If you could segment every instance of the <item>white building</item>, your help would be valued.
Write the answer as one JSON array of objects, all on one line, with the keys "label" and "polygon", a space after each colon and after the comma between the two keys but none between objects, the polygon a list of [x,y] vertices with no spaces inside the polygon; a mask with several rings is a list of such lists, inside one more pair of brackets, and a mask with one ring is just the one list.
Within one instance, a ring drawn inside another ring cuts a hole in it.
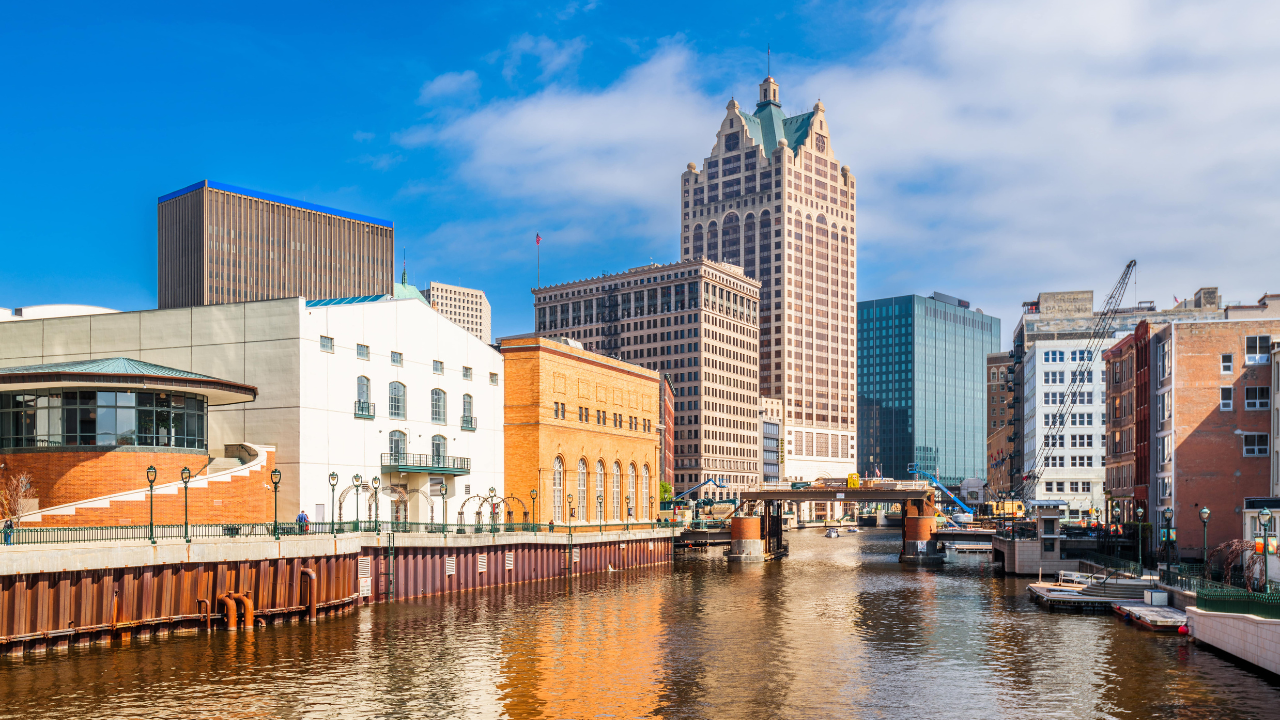
[{"label": "white building", "polygon": [[[390,520],[393,500],[408,494],[408,521],[427,521],[433,514],[424,494],[444,483],[448,499],[503,492],[503,392],[501,355],[410,293],[411,297],[380,296],[311,301],[295,298],[160,310],[41,318],[0,323],[0,366],[10,367],[106,358],[123,357],[254,386],[259,391],[255,401],[209,408],[207,446],[212,457],[222,457],[224,446],[239,443],[276,446],[276,466],[283,473],[279,499],[281,519],[291,519],[301,508],[317,521],[333,519],[331,497],[351,488],[353,475],[360,474],[366,486],[375,475],[382,481],[379,516]],[[354,497],[344,502],[343,520],[354,519]],[[436,521],[444,521],[442,501],[434,497]],[[367,518],[367,494],[361,491],[360,518]],[[330,489],[329,473],[338,473],[338,487]]]},{"label": "white building", "polygon": [[[1036,482],[1028,487],[1024,499],[1059,500],[1066,502],[1065,522],[1086,521],[1092,509],[1099,518],[1104,508],[1106,400],[1103,353],[1115,343],[1115,339],[1107,339],[1095,353],[1089,354],[1087,340],[1037,340],[1027,346],[1024,372],[1022,444],[1027,472],[1036,472]],[[1083,384],[1073,399],[1067,395],[1078,373],[1085,373]],[[1049,449],[1041,466],[1032,466],[1042,447]]]}]

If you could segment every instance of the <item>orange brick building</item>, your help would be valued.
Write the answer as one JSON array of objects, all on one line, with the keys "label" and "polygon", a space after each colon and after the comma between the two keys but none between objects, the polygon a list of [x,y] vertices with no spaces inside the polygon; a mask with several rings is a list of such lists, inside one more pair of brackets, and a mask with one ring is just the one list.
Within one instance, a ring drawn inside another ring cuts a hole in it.
[{"label": "orange brick building", "polygon": [[[627,521],[644,522],[656,517],[659,475],[659,373],[551,339],[527,337],[500,340],[506,375],[504,420],[506,492],[529,504],[534,522],[576,523],[608,525]],[[536,502],[529,493],[536,490]]]}]

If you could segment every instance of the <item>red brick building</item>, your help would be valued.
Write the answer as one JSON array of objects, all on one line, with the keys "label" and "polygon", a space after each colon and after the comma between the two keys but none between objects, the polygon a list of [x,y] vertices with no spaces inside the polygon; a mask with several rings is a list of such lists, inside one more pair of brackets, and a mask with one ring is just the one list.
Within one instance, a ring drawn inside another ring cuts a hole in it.
[{"label": "red brick building", "polygon": [[1118,504],[1121,513],[1111,519],[1116,522],[1133,520],[1135,508],[1141,506],[1150,519],[1149,493],[1150,471],[1150,325],[1144,320],[1139,322],[1134,332],[1122,339],[1104,353],[1106,390],[1107,426],[1105,491],[1111,501],[1105,511],[1114,514],[1112,507]]},{"label": "red brick building", "polygon": [[1012,372],[1013,361],[1008,352],[987,354],[987,411],[986,415],[987,429],[987,487],[991,495],[1010,490],[1010,470],[1013,454],[1021,452],[1021,443],[1016,442],[1017,425],[1013,421],[1015,409],[1009,406],[1014,405],[1013,379]]},{"label": "red brick building", "polygon": [[[1207,528],[1209,548],[1241,537],[1245,498],[1271,496],[1271,338],[1280,336],[1280,319],[1254,319],[1173,323],[1152,333],[1148,346],[1150,354],[1150,498],[1146,515],[1157,531],[1164,528],[1163,509],[1173,508],[1179,553],[1188,558],[1201,558],[1204,548],[1199,510],[1207,505],[1213,514]],[[1135,457],[1135,475],[1141,472]]]}]

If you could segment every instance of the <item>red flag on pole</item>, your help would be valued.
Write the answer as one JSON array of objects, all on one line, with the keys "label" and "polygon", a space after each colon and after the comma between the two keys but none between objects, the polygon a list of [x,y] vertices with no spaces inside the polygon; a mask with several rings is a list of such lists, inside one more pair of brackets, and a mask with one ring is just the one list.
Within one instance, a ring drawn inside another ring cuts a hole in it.
[{"label": "red flag on pole", "polygon": [[536,237],[535,244],[540,246],[541,240],[540,234],[536,234]]}]

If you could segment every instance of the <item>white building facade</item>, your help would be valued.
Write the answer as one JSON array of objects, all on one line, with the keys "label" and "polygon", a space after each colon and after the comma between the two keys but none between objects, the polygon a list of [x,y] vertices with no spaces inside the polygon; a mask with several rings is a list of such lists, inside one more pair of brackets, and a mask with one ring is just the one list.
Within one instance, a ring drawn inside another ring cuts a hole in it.
[{"label": "white building facade", "polygon": [[[1066,503],[1064,522],[1086,522],[1090,517],[1101,519],[1104,506],[1106,412],[1105,365],[1102,354],[1116,342],[1108,338],[1097,351],[1089,352],[1087,339],[1074,340],[1042,340],[1029,343],[1026,354],[1022,398],[1023,407],[1022,448],[1027,470],[1036,472],[1036,482],[1028,485],[1025,499],[1060,500]],[[1074,398],[1067,393],[1080,372],[1085,374]],[[1048,448],[1041,465],[1032,466],[1041,448]]]},{"label": "white building facade", "polygon": [[[368,488],[376,475],[380,481],[378,515],[392,520],[393,505],[407,509],[401,519],[424,521],[444,521],[444,501],[454,513],[465,495],[503,494],[503,388],[501,355],[418,298],[398,299],[385,295],[310,302],[297,298],[134,312],[54,317],[0,323],[0,365],[7,367],[118,357],[123,357],[254,386],[259,392],[254,402],[211,407],[208,416],[209,455],[221,458],[224,446],[241,443],[274,446],[281,475],[279,517],[287,521],[303,509],[315,521],[335,519],[333,498],[348,494],[341,515],[344,520],[355,519],[354,475]],[[361,489],[359,516],[368,518],[368,489]],[[329,474],[338,474],[338,487],[330,488]]]}]

